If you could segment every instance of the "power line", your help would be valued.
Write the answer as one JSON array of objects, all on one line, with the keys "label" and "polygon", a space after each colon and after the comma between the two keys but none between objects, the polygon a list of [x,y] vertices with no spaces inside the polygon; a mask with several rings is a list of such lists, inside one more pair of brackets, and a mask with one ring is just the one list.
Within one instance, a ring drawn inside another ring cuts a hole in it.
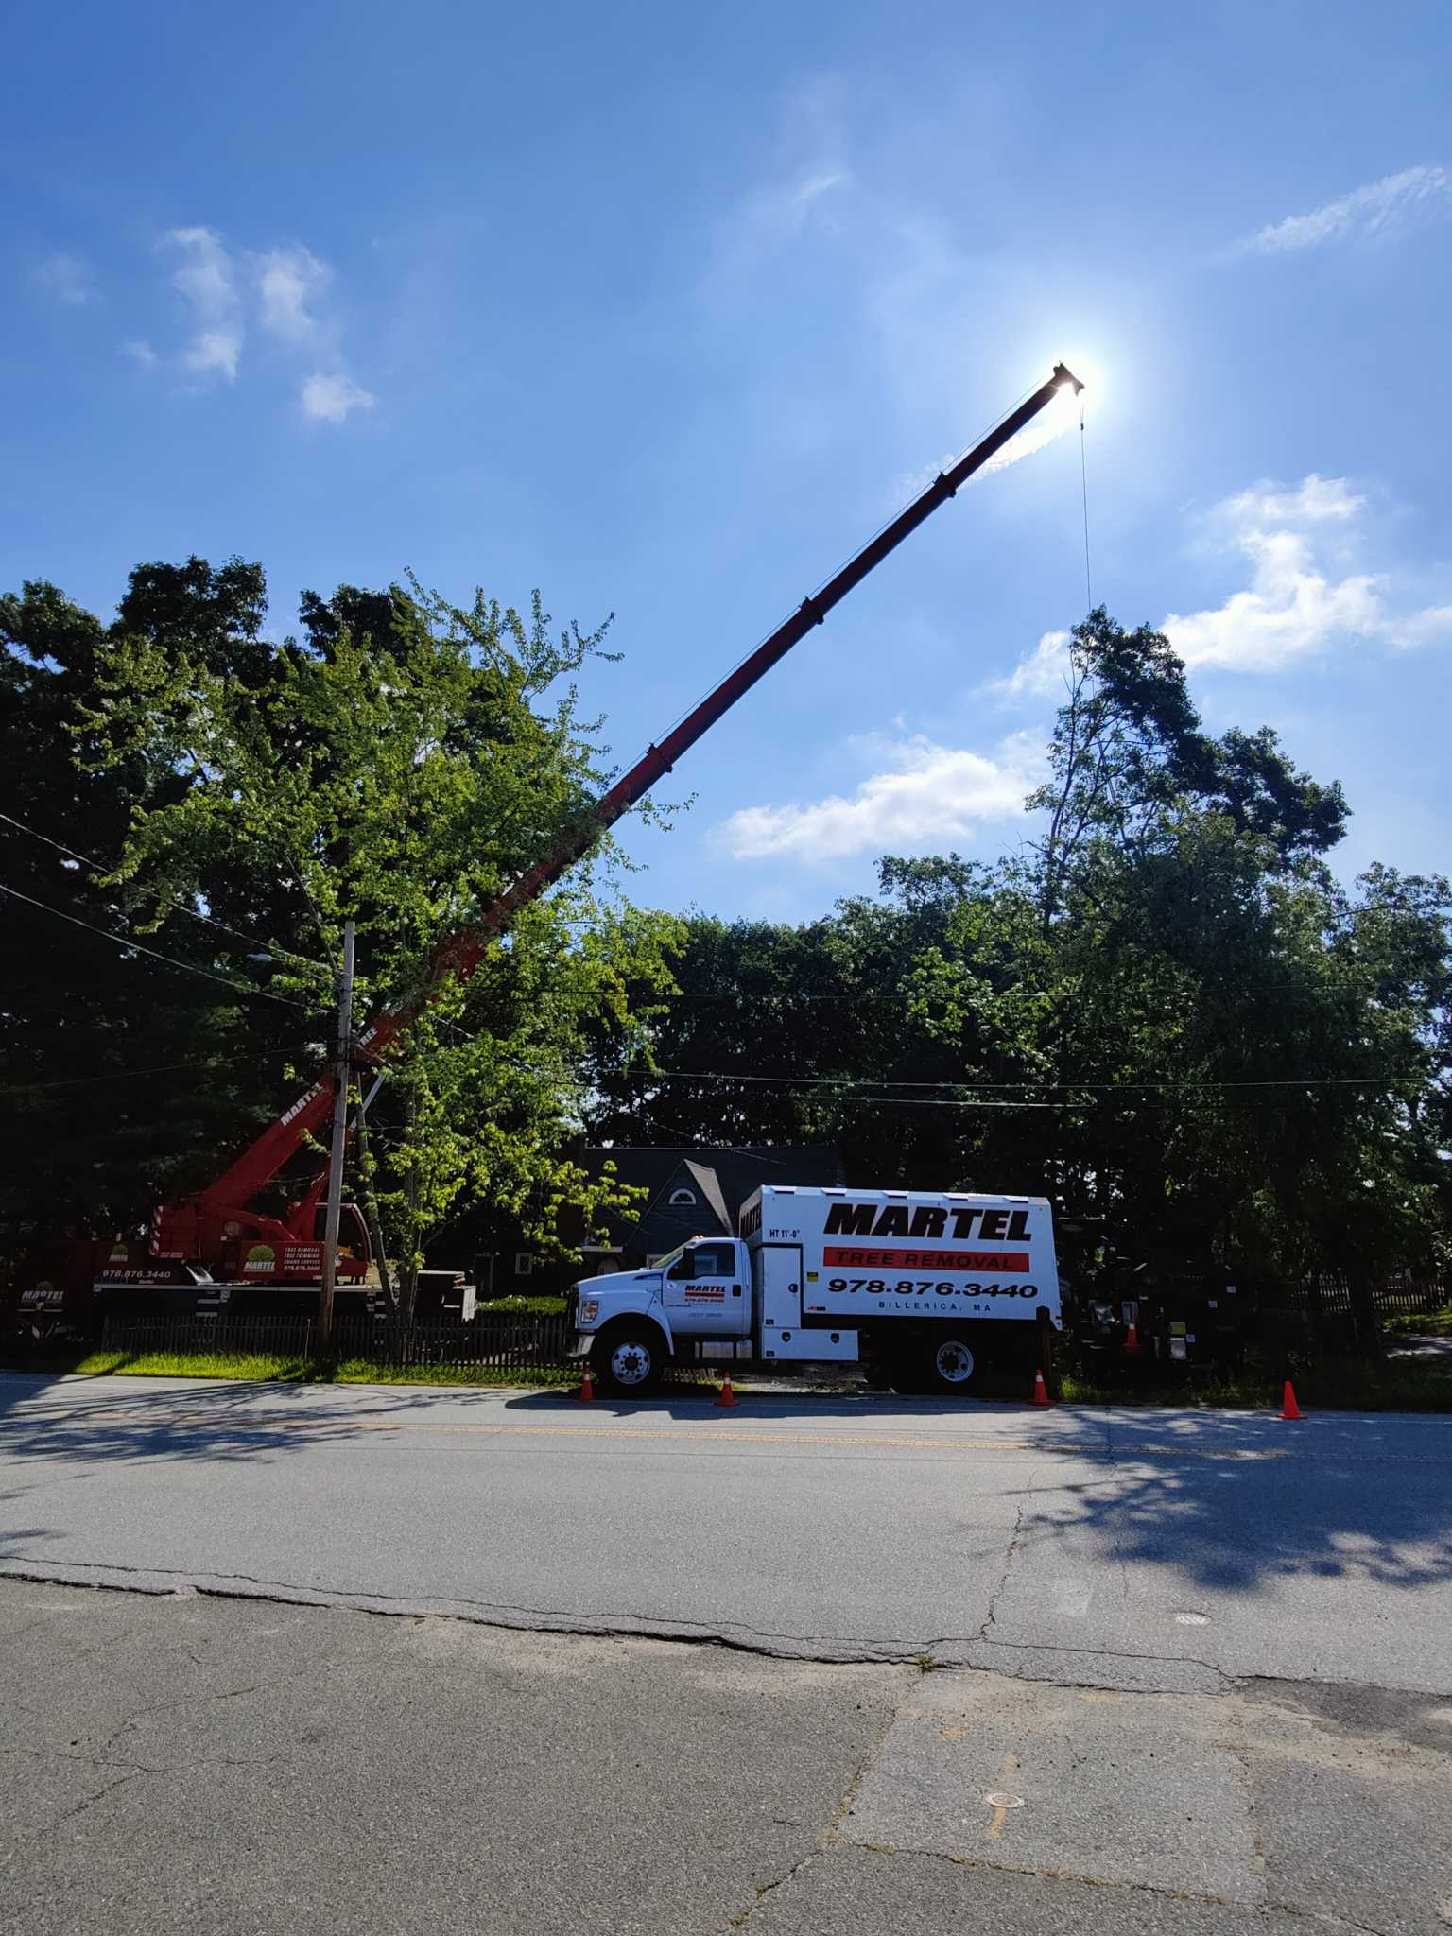
[{"label": "power line", "polygon": [[872,1088],[876,1090],[954,1090],[1031,1092],[1058,1091],[1109,1093],[1118,1092],[1233,1089],[1279,1087],[1300,1089],[1328,1087],[1393,1088],[1427,1079],[1421,1074],[1369,1078],[1334,1078],[1294,1077],[1102,1083],[1072,1080],[1056,1082],[982,1082],[973,1080],[903,1081],[865,1077],[826,1077],[657,1070],[646,1072],[648,1080],[678,1080],[722,1084],[755,1084],[782,1087]]},{"label": "power line", "polygon": [[[208,914],[191,906],[179,897],[167,895],[161,897],[170,905],[193,918],[243,941],[254,951],[299,963],[331,973],[325,964],[293,953],[274,944],[264,944]],[[91,867],[101,874],[107,870],[99,860],[74,849],[7,813],[0,810],[0,819],[70,858]]]},{"label": "power line", "polygon": [[[155,1075],[186,1070],[201,1071],[207,1066],[194,1059],[139,1069],[104,1071],[76,1077],[35,1082],[7,1084],[0,1088],[0,1095],[8,1096],[52,1091],[70,1087],[86,1087],[105,1082],[138,1080]],[[307,1041],[274,1051],[267,1059],[294,1054],[314,1045]]]},{"label": "power line", "polygon": [[214,981],[246,996],[269,1000],[309,1012],[309,1004],[237,981],[211,970],[181,961],[150,948],[128,936],[121,935],[58,909],[1,882],[0,892],[75,926],[107,939],[117,946],[142,954],[173,968]]}]

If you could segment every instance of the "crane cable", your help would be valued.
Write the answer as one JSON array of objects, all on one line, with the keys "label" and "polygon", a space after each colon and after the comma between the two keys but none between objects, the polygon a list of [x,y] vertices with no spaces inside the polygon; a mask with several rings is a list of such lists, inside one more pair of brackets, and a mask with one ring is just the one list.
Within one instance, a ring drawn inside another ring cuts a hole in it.
[{"label": "crane cable", "polygon": [[1087,496],[1087,472],[1084,398],[1081,391],[1079,398],[1079,415],[1081,470],[1081,492],[1083,519],[1084,555],[1086,594],[1086,613],[1093,610],[1090,558],[1089,518]]}]

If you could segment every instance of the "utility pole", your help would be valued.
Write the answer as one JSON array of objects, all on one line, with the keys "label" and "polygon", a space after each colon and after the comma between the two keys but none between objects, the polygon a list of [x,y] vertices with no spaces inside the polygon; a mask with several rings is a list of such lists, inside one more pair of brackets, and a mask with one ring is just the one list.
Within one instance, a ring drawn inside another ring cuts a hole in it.
[{"label": "utility pole", "polygon": [[367,1119],[368,1110],[385,1078],[385,1072],[378,1072],[366,1095],[361,1097],[355,1121],[361,1197],[374,1262],[378,1272],[380,1287],[390,1309],[397,1310],[397,1295],[385,1249],[368,1140]]},{"label": "utility pole", "polygon": [[351,1065],[352,1009],[355,947],[355,925],[351,919],[345,921],[343,962],[339,985],[336,1078],[337,1082],[329,1166],[317,1333],[319,1349],[327,1350],[332,1340],[336,1271]]}]

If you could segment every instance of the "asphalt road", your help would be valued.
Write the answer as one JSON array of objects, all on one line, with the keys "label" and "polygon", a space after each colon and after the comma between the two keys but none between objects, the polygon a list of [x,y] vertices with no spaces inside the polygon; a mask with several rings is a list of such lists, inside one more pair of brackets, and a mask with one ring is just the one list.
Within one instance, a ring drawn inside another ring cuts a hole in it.
[{"label": "asphalt road", "polygon": [[1452,1428],[1444,1419],[1050,1412],[870,1398],[755,1397],[725,1415],[695,1397],[586,1410],[553,1395],[0,1378],[0,1676],[8,1773],[0,1927],[21,1930],[345,1930],[940,1931],[960,1925],[1062,1931],[1349,1929],[1446,1932],[1452,1904]]}]

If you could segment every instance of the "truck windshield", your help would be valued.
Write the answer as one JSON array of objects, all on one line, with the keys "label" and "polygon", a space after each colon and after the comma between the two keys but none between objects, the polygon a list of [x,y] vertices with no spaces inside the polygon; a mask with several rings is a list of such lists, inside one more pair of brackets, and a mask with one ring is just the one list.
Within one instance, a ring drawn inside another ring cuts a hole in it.
[{"label": "truck windshield", "polygon": [[668,1273],[680,1260],[684,1253],[685,1245],[657,1259],[653,1267],[663,1273]]}]

